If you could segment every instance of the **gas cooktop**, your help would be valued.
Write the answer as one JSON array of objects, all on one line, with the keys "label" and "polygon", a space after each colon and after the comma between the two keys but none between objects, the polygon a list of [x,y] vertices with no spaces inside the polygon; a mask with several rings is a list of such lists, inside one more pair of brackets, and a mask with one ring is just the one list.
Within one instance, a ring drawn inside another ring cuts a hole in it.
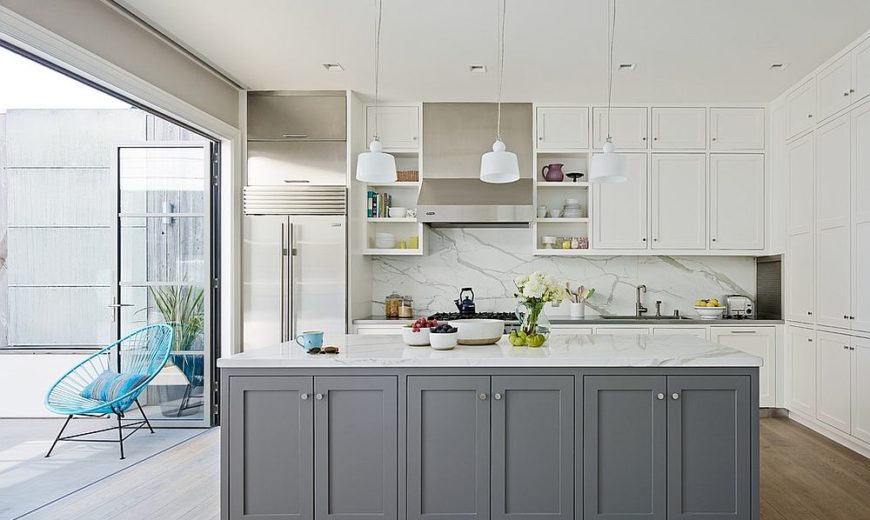
[{"label": "gas cooktop", "polygon": [[427,318],[441,321],[445,321],[467,319],[499,319],[508,322],[517,322],[519,321],[515,313],[507,312],[488,312],[466,313],[451,312],[447,313],[435,313]]}]

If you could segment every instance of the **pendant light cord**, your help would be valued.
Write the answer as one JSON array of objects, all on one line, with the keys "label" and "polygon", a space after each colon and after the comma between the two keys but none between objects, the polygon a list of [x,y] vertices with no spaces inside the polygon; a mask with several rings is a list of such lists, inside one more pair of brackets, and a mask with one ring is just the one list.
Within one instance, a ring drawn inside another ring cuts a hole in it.
[{"label": "pendant light cord", "polygon": [[375,84],[375,107],[374,130],[373,141],[379,141],[378,121],[379,117],[379,56],[380,38],[382,14],[382,0],[374,0],[376,9],[375,30],[374,62],[375,66],[374,74]]},{"label": "pendant light cord", "polygon": [[504,59],[505,35],[506,4],[506,0],[501,0],[500,20],[498,22],[498,65],[499,69],[498,90],[497,117],[497,140],[501,141],[500,127],[501,119],[501,111],[502,91],[503,81]]},{"label": "pendant light cord", "polygon": [[[607,142],[611,141],[611,113],[612,95],[613,73],[613,57],[614,39],[616,19],[616,0],[609,0],[608,5],[608,16],[610,18],[608,25],[608,38],[609,42],[608,57],[608,100],[607,123]],[[611,16],[612,9],[612,18]]]}]

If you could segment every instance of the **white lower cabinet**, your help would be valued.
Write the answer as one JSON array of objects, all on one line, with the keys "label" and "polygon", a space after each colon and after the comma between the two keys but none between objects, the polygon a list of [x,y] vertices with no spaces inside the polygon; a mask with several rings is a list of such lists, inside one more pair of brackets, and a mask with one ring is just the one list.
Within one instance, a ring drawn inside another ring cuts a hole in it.
[{"label": "white lower cabinet", "polygon": [[677,327],[657,327],[652,330],[653,335],[679,335],[692,336],[706,340],[708,339],[708,332],[707,328],[703,327],[675,326]]},{"label": "white lower cabinet", "polygon": [[870,443],[870,339],[860,338],[852,338],[852,362],[853,366],[852,383],[852,435],[865,442]]},{"label": "white lower cabinet", "polygon": [[765,362],[759,369],[759,404],[762,408],[775,406],[775,361],[776,331],[775,327],[717,327],[711,327],[710,340],[748,353],[762,358]]},{"label": "white lower cabinet", "polygon": [[851,339],[848,335],[822,331],[817,331],[818,344],[817,361],[818,370],[817,419],[846,433],[850,433],[851,423]]},{"label": "white lower cabinet", "polygon": [[650,328],[626,327],[597,327],[594,332],[598,335],[650,335]]},{"label": "white lower cabinet", "polygon": [[799,327],[789,326],[787,334],[787,356],[788,372],[786,388],[787,397],[786,401],[788,408],[810,417],[816,417],[816,396],[817,356],[814,330]]},{"label": "white lower cabinet", "polygon": [[593,328],[589,327],[558,326],[554,326],[551,330],[551,335],[591,335],[594,333]]}]

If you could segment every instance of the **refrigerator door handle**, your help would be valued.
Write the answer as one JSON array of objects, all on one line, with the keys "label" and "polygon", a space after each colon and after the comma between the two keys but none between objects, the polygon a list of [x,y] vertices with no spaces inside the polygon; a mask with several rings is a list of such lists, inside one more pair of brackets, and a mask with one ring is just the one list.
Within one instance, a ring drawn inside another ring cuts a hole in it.
[{"label": "refrigerator door handle", "polygon": [[297,333],[296,330],[296,312],[295,305],[297,301],[296,286],[296,275],[295,271],[296,263],[295,258],[296,254],[295,241],[295,227],[291,218],[289,225],[289,243],[287,252],[289,269],[288,273],[289,279],[289,302],[288,306],[289,310],[289,328],[290,336],[295,337]]},{"label": "refrigerator door handle", "polygon": [[279,325],[280,325],[280,337],[282,342],[287,341],[285,313],[285,266],[286,245],[285,241],[286,231],[286,225],[283,221],[281,224],[280,237],[280,241],[279,264],[280,268],[279,299],[279,313],[281,317]]}]

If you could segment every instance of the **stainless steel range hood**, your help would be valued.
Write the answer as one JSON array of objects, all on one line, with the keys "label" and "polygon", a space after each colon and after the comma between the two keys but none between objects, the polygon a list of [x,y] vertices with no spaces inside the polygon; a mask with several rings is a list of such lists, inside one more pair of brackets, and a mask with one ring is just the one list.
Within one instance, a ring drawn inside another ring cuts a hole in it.
[{"label": "stainless steel range hood", "polygon": [[532,196],[533,188],[531,179],[524,179],[508,184],[487,184],[477,179],[463,178],[440,178],[436,179],[424,179],[418,199],[417,212],[418,221],[437,227],[528,227],[534,216]]}]

